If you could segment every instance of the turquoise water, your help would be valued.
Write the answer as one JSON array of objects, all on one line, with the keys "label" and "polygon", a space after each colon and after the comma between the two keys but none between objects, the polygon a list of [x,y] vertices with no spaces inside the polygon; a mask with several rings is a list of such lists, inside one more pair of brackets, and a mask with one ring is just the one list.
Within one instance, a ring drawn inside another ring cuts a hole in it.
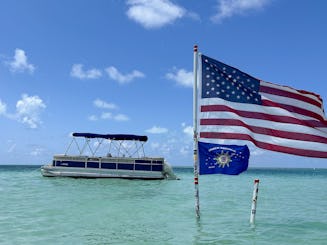
[{"label": "turquoise water", "polygon": [[[251,169],[238,176],[214,175],[200,176],[200,194],[201,216],[200,220],[195,219],[193,173],[191,168],[174,168],[175,173],[182,179],[178,181],[166,180],[155,181],[104,179],[43,178],[37,166],[0,166],[0,244],[133,244],[299,244],[327,244],[327,170],[315,169]],[[254,178],[260,178],[259,193],[255,227],[249,224]]]}]

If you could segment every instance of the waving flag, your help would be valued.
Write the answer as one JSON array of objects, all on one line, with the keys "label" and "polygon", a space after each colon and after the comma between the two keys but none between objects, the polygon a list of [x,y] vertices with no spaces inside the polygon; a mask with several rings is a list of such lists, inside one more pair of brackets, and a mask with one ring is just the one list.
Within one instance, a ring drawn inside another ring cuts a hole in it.
[{"label": "waving flag", "polygon": [[212,143],[219,139],[231,139],[251,141],[258,147],[268,150],[309,157],[327,158],[327,121],[324,113],[322,100],[319,95],[309,92],[295,89],[262,81],[251,76],[235,68],[203,55],[201,57],[202,72],[201,79],[201,92],[199,104],[200,108],[199,115],[199,133],[200,141]]},{"label": "waving flag", "polygon": [[246,170],[247,170],[248,166],[249,154],[250,156],[249,150],[247,146],[227,145],[214,144],[201,142],[198,142],[199,158],[200,175],[205,174],[222,174],[237,175]]}]

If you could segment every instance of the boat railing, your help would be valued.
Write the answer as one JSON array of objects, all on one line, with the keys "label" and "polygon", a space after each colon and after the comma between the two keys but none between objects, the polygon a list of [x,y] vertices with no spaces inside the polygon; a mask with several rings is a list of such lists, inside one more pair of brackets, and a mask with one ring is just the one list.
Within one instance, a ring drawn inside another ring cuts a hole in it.
[{"label": "boat railing", "polygon": [[69,167],[90,168],[101,169],[124,170],[134,170],[155,171],[162,171],[164,164],[164,158],[135,158],[105,157],[98,157],[80,156],[54,155],[53,166]]}]

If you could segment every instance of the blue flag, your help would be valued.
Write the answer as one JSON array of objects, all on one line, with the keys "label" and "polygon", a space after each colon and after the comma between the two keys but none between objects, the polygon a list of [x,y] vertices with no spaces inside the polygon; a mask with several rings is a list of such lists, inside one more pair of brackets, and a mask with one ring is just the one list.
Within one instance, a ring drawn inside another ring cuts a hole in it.
[{"label": "blue flag", "polygon": [[246,171],[248,167],[248,162],[250,154],[249,150],[247,145],[242,146],[234,145],[225,145],[206,143],[202,142],[198,142],[199,160],[200,171],[199,174],[222,174],[237,175],[244,171]]}]

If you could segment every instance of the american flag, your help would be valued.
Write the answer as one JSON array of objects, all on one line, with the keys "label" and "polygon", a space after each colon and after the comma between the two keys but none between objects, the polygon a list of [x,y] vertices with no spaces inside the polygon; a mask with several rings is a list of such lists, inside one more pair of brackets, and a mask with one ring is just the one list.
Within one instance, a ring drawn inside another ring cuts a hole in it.
[{"label": "american flag", "polygon": [[201,54],[201,89],[199,105],[199,133],[200,141],[212,143],[218,140],[243,140],[250,141],[258,147],[263,149],[308,157],[327,158],[327,121],[324,112],[322,99],[317,94],[267,82],[257,79],[235,68]]}]

